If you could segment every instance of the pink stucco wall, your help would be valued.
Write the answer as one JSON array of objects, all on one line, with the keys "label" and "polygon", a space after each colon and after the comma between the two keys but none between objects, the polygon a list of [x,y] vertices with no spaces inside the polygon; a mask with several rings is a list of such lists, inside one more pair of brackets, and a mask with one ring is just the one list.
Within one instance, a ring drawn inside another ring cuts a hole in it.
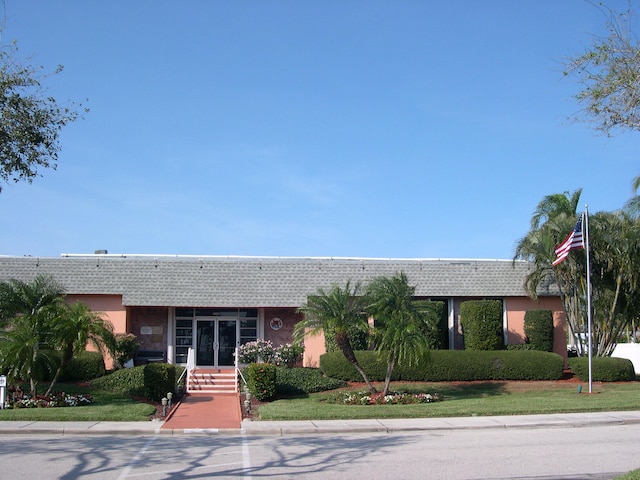
[{"label": "pink stucco wall", "polygon": [[318,368],[320,356],[325,353],[325,339],[322,331],[318,334],[313,336],[309,335],[305,336],[304,344],[305,348],[303,363],[303,366],[307,367]]},{"label": "pink stucco wall", "polygon": [[107,319],[113,324],[115,333],[126,333],[127,328],[126,321],[126,309],[122,304],[122,297],[118,295],[67,295],[67,299],[68,303],[72,303],[80,301],[88,305],[94,311],[104,313],[103,318]]},{"label": "pink stucco wall", "polygon": [[507,336],[508,344],[513,344],[524,343],[524,317],[527,310],[550,310],[553,312],[554,324],[554,352],[563,357],[566,363],[567,355],[566,320],[564,309],[559,297],[540,297],[537,301],[524,297],[510,297],[505,299],[505,309],[507,312]]},{"label": "pink stucco wall", "polygon": [[[102,313],[102,317],[106,320],[110,321],[114,327],[114,333],[127,333],[126,309],[122,304],[122,297],[119,295],[67,295],[67,299],[68,303],[82,302],[88,305],[93,311]],[[109,356],[105,360],[105,365],[107,369],[113,368],[113,361]],[[92,346],[88,346],[88,350],[96,350]]]}]

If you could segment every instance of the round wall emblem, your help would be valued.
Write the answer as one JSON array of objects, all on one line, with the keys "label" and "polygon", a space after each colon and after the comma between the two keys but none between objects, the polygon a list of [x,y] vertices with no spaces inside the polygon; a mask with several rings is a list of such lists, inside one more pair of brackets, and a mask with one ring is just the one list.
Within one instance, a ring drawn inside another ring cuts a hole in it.
[{"label": "round wall emblem", "polygon": [[276,331],[281,329],[283,325],[283,321],[279,318],[275,317],[271,319],[270,323],[270,327],[274,330]]}]

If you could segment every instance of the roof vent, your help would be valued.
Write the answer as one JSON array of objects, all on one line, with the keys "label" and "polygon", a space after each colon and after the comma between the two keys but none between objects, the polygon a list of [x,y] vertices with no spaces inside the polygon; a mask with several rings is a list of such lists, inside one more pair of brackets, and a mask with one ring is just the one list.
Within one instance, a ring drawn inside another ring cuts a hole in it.
[{"label": "roof vent", "polygon": [[106,250],[95,250],[94,254],[95,253],[97,255],[105,255],[109,252]]}]

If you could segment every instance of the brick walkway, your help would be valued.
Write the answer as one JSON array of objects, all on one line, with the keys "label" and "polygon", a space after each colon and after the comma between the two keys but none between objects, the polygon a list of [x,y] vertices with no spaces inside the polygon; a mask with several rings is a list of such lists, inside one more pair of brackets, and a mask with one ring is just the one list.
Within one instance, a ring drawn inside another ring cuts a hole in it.
[{"label": "brick walkway", "polygon": [[182,401],[170,414],[168,418],[160,429],[188,430],[193,429],[240,429],[242,416],[240,406],[239,394],[220,394],[194,393],[184,397]]}]

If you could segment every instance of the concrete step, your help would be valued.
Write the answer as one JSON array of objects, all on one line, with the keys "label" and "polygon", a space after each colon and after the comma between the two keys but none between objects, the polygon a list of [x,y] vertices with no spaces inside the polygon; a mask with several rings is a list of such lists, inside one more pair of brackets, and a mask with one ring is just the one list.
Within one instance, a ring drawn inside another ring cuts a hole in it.
[{"label": "concrete step", "polygon": [[187,387],[187,392],[212,393],[232,393],[237,392],[237,379],[235,371],[223,370],[206,370],[198,369],[191,373]]}]

